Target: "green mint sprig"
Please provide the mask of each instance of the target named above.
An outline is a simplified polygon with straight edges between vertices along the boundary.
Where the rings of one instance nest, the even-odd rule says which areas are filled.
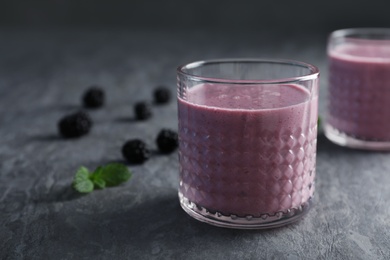
[[[103,166],[98,167],[95,171],[91,172],[84,166],[80,167],[76,173],[73,182],[73,186],[75,190],[81,193],[90,193],[96,188],[104,189],[105,187],[109,187],[116,186],[120,184],[129,180],[132,175],[127,166],[119,163],[110,163]]]

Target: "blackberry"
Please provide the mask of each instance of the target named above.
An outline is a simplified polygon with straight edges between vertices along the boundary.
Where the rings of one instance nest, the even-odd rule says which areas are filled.
[[[174,151],[178,146],[178,135],[175,131],[168,129],[162,129],[159,133],[156,140],[157,145],[161,153],[170,153]]]
[[[97,87],[91,87],[85,92],[82,99],[83,99],[83,103],[84,107],[89,108],[98,108],[103,106],[105,99],[105,94],[103,90],[101,88]]]
[[[80,137],[84,135],[88,134],[92,126],[92,121],[88,114],[84,112],[80,111],[80,112],[75,113],[64,116],[58,123],[58,128],[61,135],[66,138],[73,138]]]
[[[150,158],[150,151],[146,145],[142,140],[136,139],[135,139],[127,141],[123,146],[122,149],[122,154],[125,159],[131,163],[138,164],[140,164],[144,162]]]
[[[136,118],[136,119],[140,120],[144,120],[150,118],[152,115],[152,111],[151,106],[149,103],[145,102],[137,102],[134,107],[134,111]]]
[[[168,103],[169,102],[171,97],[171,93],[169,89],[163,86],[160,86],[155,89],[153,94],[155,103],[160,104]]]

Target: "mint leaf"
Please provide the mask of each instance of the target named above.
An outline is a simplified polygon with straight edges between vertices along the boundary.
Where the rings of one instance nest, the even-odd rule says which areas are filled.
[[[93,180],[92,178],[92,181],[98,188],[103,189],[106,187],[106,182],[102,179],[98,178],[94,178]]]
[[[116,186],[122,183],[127,181],[131,176],[132,175],[126,165],[118,163],[111,163],[99,168],[92,174],[92,179],[96,181],[97,180],[103,180],[108,187],[112,186]]]
[[[92,181],[88,180],[85,180],[80,182],[74,183],[74,186],[73,186],[78,192],[83,193],[89,193],[93,191],[94,189],[94,185]]]
[[[320,127],[321,123],[321,119],[319,115],[318,117],[317,126]]]
[[[100,166],[91,174],[90,178],[93,183],[99,188],[102,189],[106,187],[106,183],[105,182],[100,176],[101,171],[103,168],[104,167]]]
[[[116,186],[128,180],[132,175],[127,166],[119,163],[111,163],[104,166],[99,167],[92,173],[84,166],[80,167],[76,173],[73,182],[73,186],[78,192],[83,193],[89,193],[93,191],[95,187],[102,189],[106,188],[104,187]]]
[[[77,181],[81,181],[89,179],[89,175],[90,175],[89,171],[86,167],[82,166],[81,166],[76,173],[74,181],[77,182]]]
[[[75,175],[73,182],[73,186],[78,192],[83,193],[88,193],[93,191],[94,186],[92,182],[89,178],[90,178],[90,175],[89,170],[85,167],[83,166],[79,168]]]

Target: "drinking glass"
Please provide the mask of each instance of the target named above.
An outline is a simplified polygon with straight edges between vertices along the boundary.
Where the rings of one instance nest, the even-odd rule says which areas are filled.
[[[344,29],[333,32],[329,37],[328,48],[329,73],[328,84],[328,111],[324,131],[327,138],[337,144],[348,147],[372,150],[390,150],[390,29],[382,28],[356,28],[352,29]]]
[[[213,225],[232,228],[250,229],[278,227],[296,221],[309,210],[313,196],[316,160],[318,89],[319,71],[314,65],[292,60],[257,59],[226,59],[194,62],[179,67],[177,71],[177,84],[179,135],[179,160],[180,170],[179,197],[182,208],[193,218]]]

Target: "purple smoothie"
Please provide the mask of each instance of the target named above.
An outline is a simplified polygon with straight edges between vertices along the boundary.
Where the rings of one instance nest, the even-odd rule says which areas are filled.
[[[357,41],[340,45],[329,51],[329,106],[328,123],[335,128],[348,135],[358,139],[370,141],[390,141],[390,41],[385,42],[372,40],[357,40]]]
[[[315,162],[317,127],[317,97],[311,97],[307,90],[297,85],[260,85],[254,86],[240,85],[201,84],[188,89],[184,99],[178,98],[179,124],[179,138],[180,180],[179,193],[191,202],[212,212],[218,212],[224,215],[251,216],[258,217],[263,214],[274,214],[281,211],[297,208],[309,200],[314,191]]]

